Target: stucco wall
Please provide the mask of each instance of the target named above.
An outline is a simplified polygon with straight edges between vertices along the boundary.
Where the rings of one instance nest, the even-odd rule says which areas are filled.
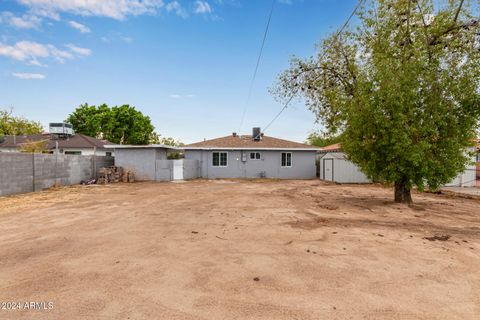
[[[212,164],[212,153],[215,151],[207,150],[185,150],[185,159],[192,160],[198,160],[200,169],[199,176],[203,178],[208,178],[212,179],[219,178],[261,178],[261,172],[265,172],[265,178],[296,179],[312,179],[316,177],[315,162],[316,151],[292,151],[292,167],[281,167],[281,151],[276,151],[248,150],[244,151],[238,150],[220,150],[228,153],[228,163],[227,167],[214,167]],[[250,160],[250,152],[261,152],[261,160]],[[242,152],[246,153],[246,162],[242,161]]]
[[[135,175],[135,179],[141,181],[152,181],[156,180],[156,160],[167,160],[167,153],[165,149],[157,148],[133,148],[131,149],[115,149],[115,165],[123,167],[124,169],[133,171]]]

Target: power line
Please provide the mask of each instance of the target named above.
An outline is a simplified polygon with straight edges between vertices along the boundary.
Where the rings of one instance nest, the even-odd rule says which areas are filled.
[[[342,26],[335,34],[333,38],[336,39],[343,31],[348,25],[351,20],[355,15],[361,5],[364,1],[365,0],[359,0],[357,4],[352,12],[346,21]],[[269,128],[280,115],[285,111],[292,100],[296,93],[293,93],[284,105],[280,111],[268,124],[263,131],[264,133],[268,127]],[[323,50],[322,56],[321,56],[320,60],[322,60],[326,54],[326,50]]]
[[[276,2],[276,0],[272,0],[272,3],[268,19],[263,37],[262,42],[254,71],[251,81],[245,107],[244,107],[240,123],[239,129],[238,131],[240,132],[243,125],[243,124],[248,106],[250,101],[253,89],[253,87],[256,77],[260,63],[263,52],[264,47],[268,33],[269,28],[271,20],[274,10]]]

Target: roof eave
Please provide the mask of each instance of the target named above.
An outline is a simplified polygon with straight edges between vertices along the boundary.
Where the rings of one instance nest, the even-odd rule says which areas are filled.
[[[315,152],[320,150],[320,148],[285,148],[263,147],[184,147],[181,149],[186,150],[205,150],[209,151],[214,150],[249,150],[270,151],[315,151]]]
[[[183,150],[183,148],[179,147],[170,146],[161,144],[152,144],[150,145],[105,145],[106,150],[107,149],[164,149],[179,150]]]

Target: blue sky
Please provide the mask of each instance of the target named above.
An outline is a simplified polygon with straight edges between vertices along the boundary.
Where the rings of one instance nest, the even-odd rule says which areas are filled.
[[[14,113],[45,124],[61,121],[80,104],[131,104],[150,117],[158,133],[178,139],[188,143],[229,134],[238,131],[272,0],[144,0],[89,0],[0,0],[0,108],[14,108]],[[357,0],[277,0],[263,54],[241,133],[250,133],[252,126],[265,126],[282,107],[267,90],[275,84],[277,75],[288,66],[291,55],[306,57],[315,54],[315,44],[342,24],[354,8]],[[280,116],[265,134],[302,142],[312,130],[321,128],[315,122],[313,114],[305,108],[301,101],[297,101]]]

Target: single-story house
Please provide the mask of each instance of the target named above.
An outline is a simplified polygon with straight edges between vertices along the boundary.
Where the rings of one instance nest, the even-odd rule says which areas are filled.
[[[112,143],[81,134],[63,135],[52,133],[41,133],[43,134],[21,135],[15,136],[11,135],[5,136],[0,140],[0,152],[19,152],[19,149],[24,145],[33,142],[39,142],[44,141],[47,153],[71,155],[86,155],[109,156],[113,156],[113,150],[105,148]]]
[[[291,179],[316,179],[316,154],[319,148],[313,146],[263,135],[259,128],[254,128],[251,135],[239,135],[235,133],[222,137],[190,144],[183,147],[186,161],[197,161],[199,166],[198,177],[213,179],[218,178],[268,178]]]
[[[128,170],[133,172],[135,176],[135,180],[144,181],[160,181],[183,180],[183,164],[181,161],[167,160],[167,155],[169,151],[178,151],[178,148],[160,144],[153,144],[151,145],[108,145],[106,149],[115,150],[115,165],[118,166],[123,167],[124,170]],[[187,172],[187,179],[189,177]]]
[[[341,144],[335,144],[324,147],[319,151],[320,179],[323,180],[341,183],[369,183],[371,182],[359,168],[359,167],[349,160],[348,160],[346,155],[342,152]],[[473,187],[476,185],[475,162],[477,155],[472,160],[472,164],[466,167],[464,172],[457,177],[445,186],[450,186]]]

